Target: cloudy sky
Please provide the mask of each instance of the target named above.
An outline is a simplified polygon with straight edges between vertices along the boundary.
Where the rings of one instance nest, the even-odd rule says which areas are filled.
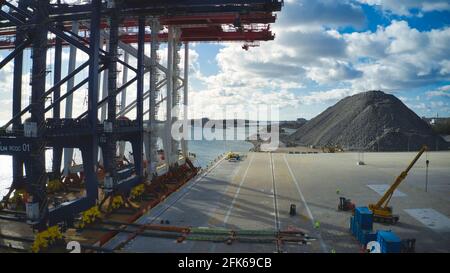
[[[450,116],[450,2],[446,0],[336,0],[286,0],[284,9],[278,15],[278,22],[271,27],[276,36],[275,41],[261,42],[259,47],[253,47],[248,51],[242,50],[242,43],[217,44],[203,43],[192,44],[190,51],[190,92],[191,115],[195,117],[212,116],[220,117],[223,108],[228,106],[238,113],[245,113],[258,105],[270,103],[281,107],[280,119],[312,118],[345,96],[369,90],[382,90],[396,95],[420,116]],[[0,72],[0,104],[0,120],[5,121],[10,117],[12,70],[11,63]],[[88,92],[84,88],[76,99],[76,113],[87,107],[84,94]],[[66,61],[69,53],[65,49],[64,56]],[[29,98],[25,93],[24,106]],[[25,56],[29,64],[29,51]],[[30,75],[26,74],[23,79],[28,80]],[[9,52],[3,51],[0,55],[4,56]],[[29,92],[29,87],[25,86],[25,92]]]
[[[374,0],[342,1],[320,0],[316,1],[302,0],[287,0],[284,9],[278,16],[279,20],[273,27],[276,37],[275,41],[261,43],[260,47],[244,51],[239,44],[225,44],[221,45],[199,44],[194,46],[196,65],[193,75],[191,100],[195,108],[207,112],[213,112],[220,105],[234,105],[236,109],[248,110],[248,105],[271,102],[281,105],[281,119],[309,118],[313,117],[343,97],[368,90],[381,90],[394,94],[421,116],[450,116],[450,2],[445,0]]]

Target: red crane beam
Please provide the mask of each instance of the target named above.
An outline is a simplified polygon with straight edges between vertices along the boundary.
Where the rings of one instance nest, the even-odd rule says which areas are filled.
[[[269,13],[249,13],[251,14],[237,16],[233,14],[220,14],[179,16],[171,17],[161,17],[160,20],[161,25],[165,25],[190,26],[198,25],[199,26],[205,26],[222,25],[240,23],[241,25],[262,24],[268,24],[275,23],[276,19],[276,15]],[[137,19],[126,19],[121,23],[121,27],[128,28],[137,27]],[[16,35],[15,27],[9,27],[0,29],[0,36]],[[109,25],[105,20],[101,24],[101,29],[108,29]],[[71,22],[65,22],[63,26],[67,29],[71,29]],[[87,30],[87,27],[82,25],[79,29],[82,30]]]
[[[238,20],[242,24],[268,24],[275,23],[276,19],[276,15],[269,13],[253,13],[246,15],[239,15],[237,16],[232,14],[212,15],[214,16],[208,15],[184,16],[168,17],[161,17],[160,21],[162,25],[191,25],[195,24],[202,25],[209,25],[234,24]]]
[[[273,13],[258,12],[243,15],[231,14],[214,14],[194,15],[163,17],[159,17],[161,25],[166,26],[171,25],[176,26],[180,26],[182,30],[181,41],[190,42],[214,42],[243,41],[248,42],[273,40],[274,36],[267,25],[276,21],[276,17]],[[122,30],[128,34],[121,35],[121,40],[126,43],[137,43],[137,34],[129,31],[129,28],[137,28],[137,20],[134,18],[124,19],[121,25]],[[0,37],[4,38],[0,43],[0,49],[14,49],[14,35],[16,35],[16,29],[14,27],[0,29]],[[221,25],[226,25],[241,26],[241,31],[224,31]],[[81,24],[79,30],[85,38],[89,38],[89,30],[85,25]],[[160,41],[167,41],[167,33],[161,33],[159,36]],[[109,29],[109,24],[105,21],[101,23],[101,29]],[[260,24],[265,25],[262,29],[256,29],[252,26]],[[71,30],[71,23],[66,21],[65,28]],[[149,43],[150,39],[148,35],[145,40]],[[55,41],[49,41],[51,47]]]
[[[249,42],[273,40],[275,36],[268,27],[263,29],[255,30],[234,31],[228,32],[216,27],[201,27],[197,28],[182,28],[181,41],[186,42],[233,42],[242,41]],[[137,33],[127,33],[120,36],[121,41],[128,44],[137,43],[138,37]],[[15,49],[14,39],[0,40],[0,49]],[[158,35],[161,42],[166,42],[168,38],[168,33],[162,33]],[[54,38],[48,41],[49,46],[54,46]],[[146,35],[145,40],[150,43],[151,40],[150,35]],[[88,34],[84,37],[88,40]],[[69,44],[65,43],[63,45],[67,46]]]
[[[248,42],[261,41],[265,41],[274,40],[275,36],[268,28],[256,31],[238,31],[226,32],[219,28],[189,28],[187,32],[186,29],[182,29],[182,32],[180,40],[184,42],[223,42],[244,41]],[[126,43],[137,43],[137,34],[125,34],[121,36],[121,40]],[[168,33],[164,33],[159,35],[160,41],[167,41],[168,37]],[[146,42],[151,42],[150,35],[146,35]]]

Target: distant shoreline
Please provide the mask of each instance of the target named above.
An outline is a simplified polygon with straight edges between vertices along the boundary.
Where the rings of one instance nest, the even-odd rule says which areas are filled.
[[[270,121],[258,121],[239,119],[213,119],[204,118],[200,119],[190,119],[189,122],[191,126],[196,127],[203,127],[208,123],[218,124],[222,124],[225,125],[219,129],[225,128],[229,128],[231,127],[229,126],[234,124],[235,129],[237,127],[242,127],[259,126],[265,126]]]

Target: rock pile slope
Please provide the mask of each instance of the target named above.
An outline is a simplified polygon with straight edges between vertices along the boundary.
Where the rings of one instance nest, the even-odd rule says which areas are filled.
[[[321,147],[338,145],[348,150],[396,151],[418,150],[424,144],[429,146],[430,150],[437,150],[448,149],[448,144],[438,135],[433,132],[431,127],[398,99],[394,96],[380,91],[370,91],[345,98],[308,122],[287,138],[288,142],[306,146],[312,145]]]

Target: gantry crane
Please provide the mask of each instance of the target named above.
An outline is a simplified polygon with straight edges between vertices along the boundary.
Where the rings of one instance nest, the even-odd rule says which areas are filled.
[[[392,207],[388,206],[394,192],[405,178],[406,178],[409,172],[422,155],[422,154],[428,150],[428,146],[424,145],[416,156],[411,162],[407,168],[397,177],[395,181],[376,204],[369,204],[369,208],[373,213],[373,220],[376,222],[395,224],[399,219],[399,215],[393,215]]]
[[[78,215],[97,206],[101,195],[130,197],[132,189],[146,182],[143,145],[151,146],[159,131],[153,125],[157,111],[156,97],[164,84],[167,88],[165,102],[166,107],[164,147],[170,173],[185,172],[178,166],[178,145],[170,136],[170,129],[176,118],[172,116],[171,108],[181,105],[179,89],[183,88],[184,105],[187,105],[188,90],[189,42],[207,42],[240,41],[244,42],[267,41],[275,38],[269,27],[276,19],[274,12],[281,11],[283,0],[92,0],[75,4],[48,0],[0,0],[0,49],[12,50],[0,62],[0,70],[9,63],[13,64],[13,82],[10,92],[12,99],[12,115],[10,120],[0,128],[0,155],[12,156],[13,166],[13,180],[11,189],[4,200],[7,205],[11,193],[19,189],[26,193],[26,218],[17,220],[25,220],[39,231],[45,231],[47,227],[62,223],[70,227]],[[63,151],[68,151],[67,162],[72,159],[74,148],[81,152],[83,176],[82,194],[62,203],[50,196],[47,188],[50,182],[60,180]],[[127,88],[136,98],[131,108],[124,105],[124,109],[136,109],[136,119],[125,119],[116,111],[118,96],[126,99]],[[131,143],[133,162],[124,168],[116,164],[116,143]],[[77,117],[72,114],[73,97],[79,93],[87,85],[85,98],[87,110]],[[158,63],[159,42],[167,42],[167,69]],[[71,46],[67,74],[63,76],[63,46]],[[180,77],[180,50],[183,41],[185,45],[185,78]],[[30,103],[22,108],[24,92],[22,86],[27,82],[31,87]],[[45,149],[53,149],[52,171],[46,171]],[[133,73],[133,77],[127,78],[119,86],[118,75],[120,67]],[[24,65],[31,65],[31,73],[28,81],[23,77]],[[77,66],[77,51],[88,57],[86,61]],[[49,86],[47,77],[49,63],[52,67],[53,81]],[[151,82],[148,90],[144,94],[144,81],[148,73]],[[159,162],[151,157],[152,149],[146,147],[150,165]],[[151,43],[151,56],[144,55],[147,41]],[[101,147],[103,175],[99,171],[99,149]],[[27,64],[24,59],[24,51],[29,49],[31,58]],[[103,92],[100,97],[100,78],[103,74]],[[144,99],[149,100],[148,111],[144,112]],[[64,101],[66,105],[65,118],[60,110]],[[126,61],[127,53],[135,59],[135,63]],[[49,48],[54,48],[54,59],[50,60]],[[45,105],[48,97],[52,98],[51,105]],[[122,60],[119,48],[126,52]],[[76,79],[86,72],[89,76]],[[67,92],[61,92],[65,85]],[[159,74],[165,79],[160,81]],[[102,118],[98,118],[100,109]]]

